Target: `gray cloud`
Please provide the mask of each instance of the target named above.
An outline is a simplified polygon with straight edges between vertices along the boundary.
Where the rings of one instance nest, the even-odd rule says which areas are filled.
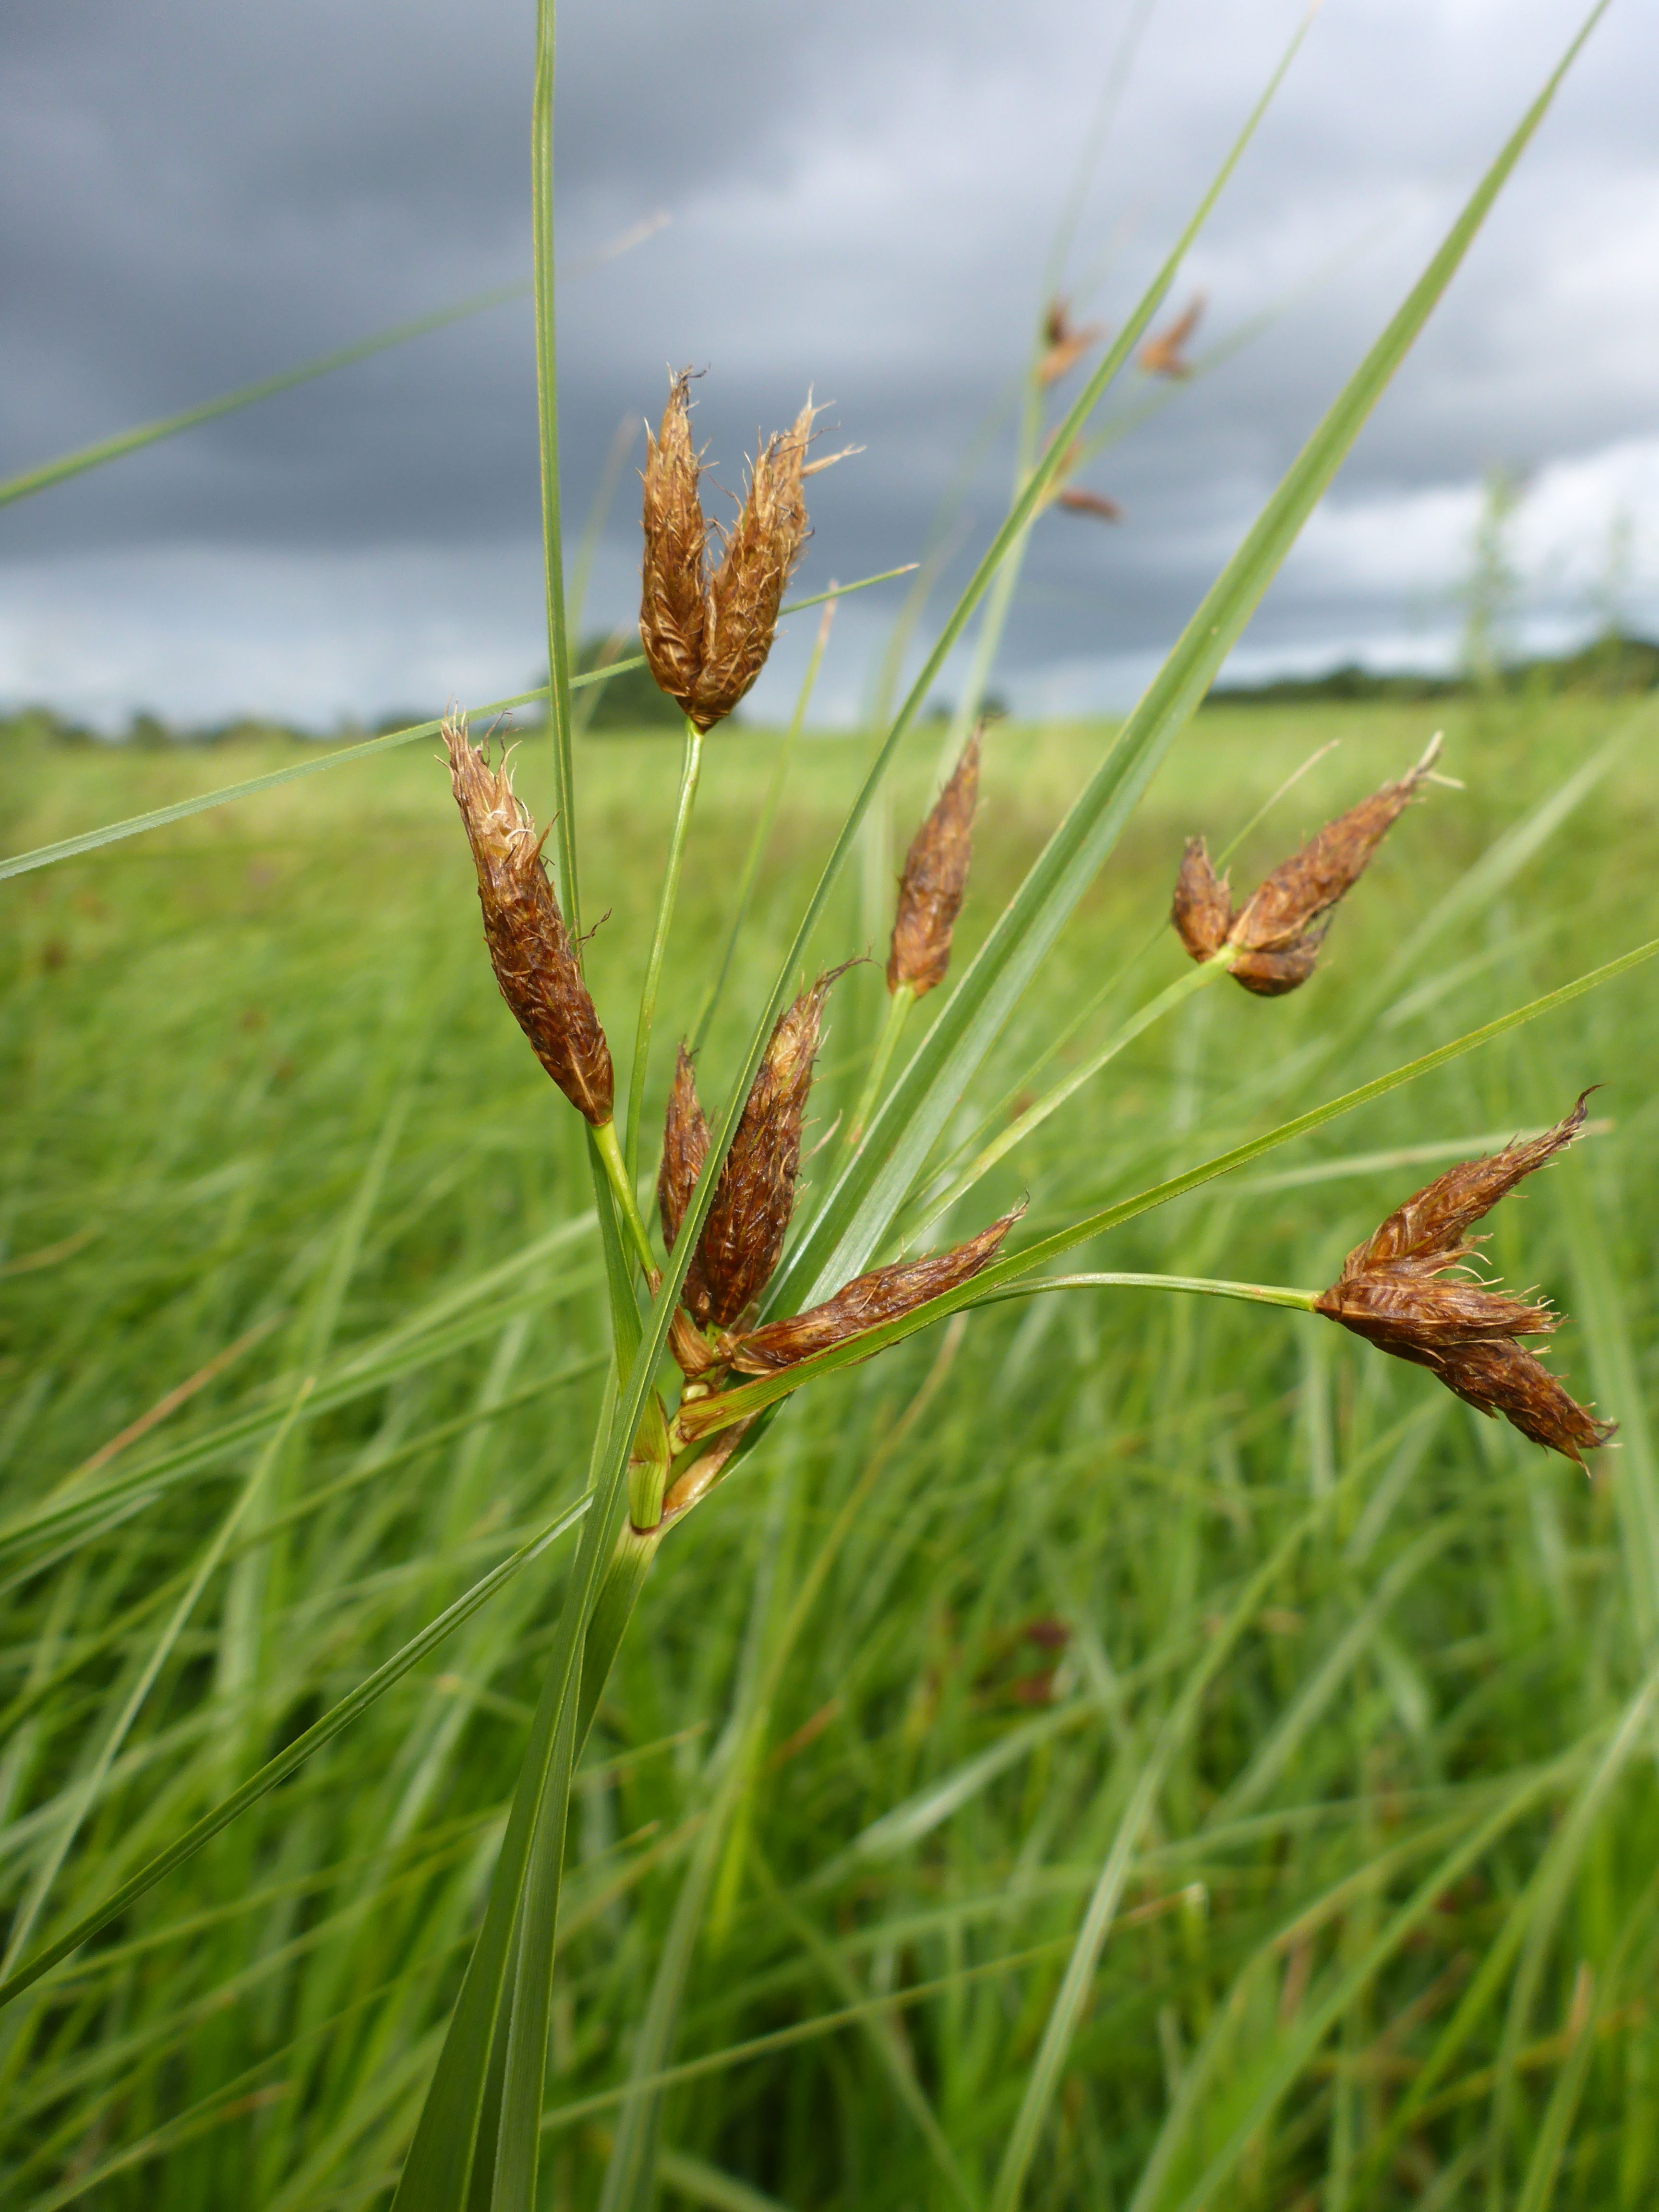
[[[562,24],[558,136],[561,253],[575,258],[661,205],[672,224],[632,253],[562,288],[562,417],[572,520],[584,513],[620,416],[656,410],[668,362],[702,365],[699,427],[729,484],[757,431],[788,417],[810,382],[864,457],[817,482],[807,586],[913,557],[975,428],[1024,357],[1048,243],[1129,10],[1060,0],[854,0],[834,12],[741,0],[701,9],[582,0]],[[170,0],[117,9],[64,0],[50,10],[12,10],[0,35],[0,380],[8,396],[0,471],[9,471],[526,270],[530,9],[313,0],[257,13]],[[0,514],[0,694],[51,696],[112,718],[141,699],[190,714],[263,705],[319,717],[520,684],[539,658],[533,361],[528,309],[519,306],[404,348]],[[1207,293],[1206,339],[1267,327],[1128,433],[1090,472],[1127,510],[1115,530],[1056,514],[1041,523],[1000,678],[1020,697],[1084,704],[1120,696],[1175,630],[1553,63],[1575,14],[1481,0],[1330,0],[1181,282]],[[1611,14],[1246,644],[1255,665],[1426,647],[1445,629],[1481,466],[1503,459],[1537,472],[1523,525],[1540,626],[1582,619],[1599,540],[1620,503],[1637,518],[1638,608],[1650,605],[1645,532],[1659,524],[1653,361],[1659,334],[1659,162],[1643,102],[1659,58],[1659,23],[1632,7]],[[1067,277],[1108,319],[1123,313],[1224,149],[1297,18],[1285,0],[1160,0],[1086,204]],[[884,617],[871,601],[845,612],[824,696],[847,713]],[[595,565],[594,617],[627,620],[635,555],[625,496]],[[958,571],[1000,511],[1011,449],[1001,436],[973,487]],[[761,701],[782,697],[805,641],[798,624]]]

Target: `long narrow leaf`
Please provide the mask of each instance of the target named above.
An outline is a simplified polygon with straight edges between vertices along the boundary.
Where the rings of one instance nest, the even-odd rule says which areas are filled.
[[[881,1243],[978,1066],[1101,866],[1170,746],[1201,699],[1476,236],[1494,200],[1547,111],[1561,79],[1608,3],[1599,0],[1554,72],[1484,176],[1417,283],[1328,412],[1194,616],[1096,774],[1058,828],[955,990],[826,1199],[822,1212],[774,1282],[769,1311],[810,1305],[863,1268]]]

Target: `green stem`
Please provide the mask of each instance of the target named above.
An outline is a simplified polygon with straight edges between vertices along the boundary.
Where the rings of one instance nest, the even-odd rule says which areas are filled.
[[[625,1155],[630,1190],[636,1172],[645,1079],[655,1005],[678,891],[689,824],[700,775],[703,734],[688,718],[679,799],[640,1007],[629,1082],[626,1151]]]
[[[1059,1290],[1105,1287],[1152,1289],[1233,1298],[1312,1312],[1320,1293],[1292,1286],[1249,1284],[1224,1279],[1133,1273],[1110,1273],[1011,1279],[994,1283],[977,1295],[969,1282],[949,1296],[952,1302],[947,1308],[942,1297],[895,1321],[864,1332],[800,1364],[682,1406],[669,1425],[669,1448],[677,1456],[691,1453],[715,1434],[782,1400],[804,1385],[863,1359],[928,1325],[948,1311],[966,1311],[1011,1298]]]
[[[849,1148],[855,1146],[880,1097],[884,1079],[911,1008],[915,1001],[915,992],[908,984],[900,984],[890,994],[887,1012],[873,1053],[866,1079],[842,1142]]]
[[[552,0],[544,0],[538,8],[532,120],[532,235],[539,456],[548,665],[548,727],[553,738],[556,823],[552,842],[556,884],[567,924],[578,946],[581,939],[570,725],[569,659],[566,630],[559,475],[554,253],[553,104],[554,30]]]
[[[827,643],[837,602],[832,596],[826,603],[789,726],[778,749],[770,784],[760,818],[754,831],[740,883],[734,913],[722,958],[695,1028],[690,1048],[694,1054],[701,1048],[723,991],[749,908],[763,853],[772,829]]]
[[[616,1132],[614,1120],[592,1128],[592,1140],[630,1237],[649,1280],[654,1280],[657,1272],[655,1261],[638,1207],[634,1178],[625,1164]]]
[[[1150,1288],[1234,1298],[1248,1302],[1313,1311],[1320,1293],[1291,1286],[1251,1284],[1222,1279],[1121,1272],[1045,1277],[992,1291],[980,1303],[985,1304],[1050,1291],[1098,1287]]]
[[[1091,1056],[1009,1124],[998,1137],[984,1146],[936,1199],[930,1202],[915,1226],[918,1232],[939,1219],[984,1175],[1058,1109],[1139,1036],[1202,988],[1227,972],[1235,953],[1225,947],[1221,953],[1192,969],[1146,1005],[1117,1030]]]

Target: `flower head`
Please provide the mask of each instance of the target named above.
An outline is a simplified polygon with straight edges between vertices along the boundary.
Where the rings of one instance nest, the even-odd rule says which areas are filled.
[[[672,375],[669,400],[656,434],[648,434],[642,504],[644,552],[640,628],[645,654],[655,681],[703,732],[732,712],[754,683],[769,653],[783,592],[809,534],[802,481],[846,455],[839,453],[807,462],[815,410],[810,398],[790,428],[761,443],[750,468],[744,498],[711,574],[708,526],[700,500],[701,460],[690,440],[689,370]]]
[[[947,973],[954,924],[962,905],[971,854],[971,830],[977,799],[981,733],[977,727],[969,737],[956,769],[911,842],[902,876],[886,974],[890,994],[905,986],[918,998],[937,987]]]
[[[1138,357],[1145,373],[1173,380],[1183,380],[1192,375],[1192,366],[1184,351],[1200,319],[1206,303],[1203,293],[1195,296],[1173,324],[1148,341]]]
[[[1071,322],[1068,301],[1057,296],[1048,307],[1043,324],[1044,350],[1037,361],[1036,374],[1039,384],[1046,388],[1061,380],[1104,334],[1104,326],[1097,323],[1078,326]]]
[[[1465,1263],[1486,1240],[1466,1233],[1504,1195],[1573,1141],[1585,1121],[1585,1096],[1552,1130],[1480,1159],[1459,1164],[1413,1195],[1348,1255],[1337,1282],[1319,1295],[1315,1310],[1393,1355],[1432,1369],[1449,1389],[1485,1413],[1501,1413],[1528,1437],[1583,1463],[1583,1454],[1607,1442],[1615,1425],[1595,1419],[1516,1339],[1554,1331],[1559,1319],[1549,1304],[1512,1297],[1481,1280],[1470,1279]]]
[[[776,1267],[793,1210],[805,1115],[828,991],[842,969],[822,975],[780,1016],[757,1069],[681,1292],[686,1308],[701,1328],[730,1328],[757,1300]],[[669,1103],[669,1139],[687,1158],[696,1145],[674,1133],[702,1121],[689,1062],[684,1060]],[[665,1144],[664,1188],[678,1193],[684,1181],[684,1165],[670,1170]]]
[[[596,1127],[612,1119],[613,1073],[609,1048],[542,859],[543,836],[513,790],[506,762],[492,770],[486,752],[470,743],[463,717],[456,716],[442,724],[453,790],[474,855],[487,945],[500,990],[544,1068],[573,1105]]]
[[[738,1335],[726,1348],[732,1366],[742,1372],[759,1376],[784,1370],[900,1317],[975,1277],[990,1262],[1024,1206],[1000,1218],[973,1237],[945,1251],[889,1265],[855,1278],[828,1300],[798,1315],[778,1319]]]
[[[1231,946],[1231,973],[1243,988],[1258,995],[1276,996],[1297,988],[1312,973],[1334,909],[1363,872],[1382,839],[1431,774],[1442,742],[1437,733],[1416,766],[1330,823],[1267,877],[1241,909],[1233,910],[1227,877],[1217,878],[1201,837],[1188,841],[1172,902],[1171,920],[1193,958],[1207,959]]]

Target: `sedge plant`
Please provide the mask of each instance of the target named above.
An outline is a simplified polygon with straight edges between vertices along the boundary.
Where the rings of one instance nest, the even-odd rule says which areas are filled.
[[[585,972],[578,856],[580,819],[562,605],[552,269],[552,9],[542,8],[535,94],[537,325],[556,823],[542,830],[460,716],[441,726],[474,868],[489,957],[501,996],[573,1115],[591,1170],[599,1267],[576,1288],[603,1304],[605,1381],[587,1444],[588,1483],[575,1511],[533,1528],[498,1566],[355,1691],[153,1849],[69,1927],[38,1942],[51,1887],[74,1838],[66,1828],[15,1931],[1,1996],[17,1998],[307,1758],[578,1528],[557,1618],[544,1638],[540,1698],[514,1716],[526,1748],[476,1926],[458,1908],[446,1941],[466,1958],[453,2011],[408,2055],[401,2097],[376,2118],[385,2184],[404,2212],[532,2212],[549,2174],[544,2151],[582,2112],[549,2109],[549,2065],[560,2058],[561,1993],[556,1967],[569,1912],[564,1871],[581,1753],[615,1670],[625,1676],[631,1614],[662,1548],[720,1495],[772,1426],[811,1432],[829,1378],[942,1320],[951,1322],[927,1404],[947,1392],[972,1310],[1034,1297],[1033,1311],[1104,1289],[1139,1297],[1160,1291],[1301,1310],[1425,1371],[1422,1386],[1505,1418],[1525,1438],[1584,1464],[1610,1428],[1522,1342],[1555,1326],[1541,1299],[1470,1276],[1471,1231],[1523,1179],[1566,1152],[1585,1120],[1584,1099],[1540,1133],[1458,1159],[1404,1200],[1342,1261],[1327,1286],[1292,1287],[1206,1273],[1056,1273],[1053,1264],[1120,1226],[1628,971],[1656,945],[1613,957],[1414,1060],[1030,1239],[1017,1206],[941,1242],[937,1250],[896,1249],[901,1224],[927,1194],[959,1105],[1452,274],[1546,111],[1589,23],[1310,441],[971,958],[952,968],[953,932],[970,891],[977,734],[918,825],[898,887],[886,973],[894,1012],[856,1082],[856,1107],[824,1189],[795,1218],[814,1069],[842,965],[809,965],[867,811],[945,655],[1012,565],[1042,507],[1063,489],[1089,417],[1146,342],[1178,374],[1182,329],[1147,340],[1186,252],[1265,106],[1045,446],[880,744],[880,751],[829,853],[769,992],[716,1091],[690,1048],[702,992],[694,993],[662,1106],[653,1242],[637,1173],[704,750],[763,667],[806,526],[811,400],[789,430],[757,451],[743,502],[716,562],[702,512],[687,386],[680,377],[647,457],[641,644],[653,673],[687,720],[685,765],[635,1017],[624,1129],[600,1000]],[[934,2155],[941,2185],[1003,2212],[1026,2200],[1127,1881],[1162,1792],[1181,1767],[1206,1694],[1299,1545],[1351,1509],[1347,1480],[1322,1486],[1306,1510],[1216,1623],[1123,1796],[978,2182],[942,2142],[914,2069],[890,2039],[883,2062]],[[1194,965],[1123,1023],[1140,1036],[1228,981],[1271,1002],[1303,989],[1383,836],[1407,837],[1433,751],[1280,861],[1241,908],[1196,838],[1178,863],[1170,919]],[[1593,1808],[1632,1755],[1656,1692],[1639,1686],[1615,1727],[1483,1807],[1478,1822],[1429,1832],[1421,1893],[1355,1937],[1355,1949],[1316,2000],[1289,2008],[1294,2033],[1214,2126],[1152,2143],[1136,2203],[1212,2202],[1248,2162],[1253,2136],[1305,2039],[1346,2018],[1365,1976],[1392,1955],[1480,1852],[1554,1790]],[[607,2208],[643,2203],[654,2179],[720,2203],[696,2157],[659,2152],[657,2126],[698,1899],[720,1899],[715,1923],[728,1927],[746,1860],[727,1841],[752,1778],[758,1716],[799,1630],[799,1603],[778,1613],[757,1594],[751,1631],[764,1656],[723,1747],[685,1898],[655,1980],[635,2073],[606,2108]],[[330,1363],[343,1287],[378,1188],[371,1175],[348,1211],[337,1261],[295,1337],[295,1377],[246,1492],[300,1510],[283,1484],[298,1431],[352,1379]],[[155,1492],[92,1468],[6,1540],[73,1543],[78,1529],[103,1534]],[[200,1583],[187,1580],[158,1640],[142,1647],[128,1703],[135,1714],[187,1628]],[[1583,2068],[1563,2076],[1522,2189],[1544,2202]],[[1172,2077],[1171,2124],[1227,2061],[1221,2023]],[[925,1808],[898,1807],[859,1847],[873,1863],[893,1838],[928,1833]],[[938,1012],[890,1082],[906,1016],[936,993]],[[125,1740],[107,1735],[86,1769],[80,1798],[90,1808]],[[951,1210],[1041,1121],[1030,1121],[947,1194]],[[1517,1999],[1503,2060],[1510,2098],[1531,2002]],[[1567,2027],[1577,2054],[1596,2017],[1595,1989],[1581,1988]],[[1056,308],[1050,341],[1068,371],[1086,349]],[[575,1239],[578,1224],[524,1262],[526,1279]],[[1271,1759],[1240,1778],[1241,1805],[1268,1787]],[[238,1499],[202,1581],[242,1531]],[[512,1350],[503,1338],[492,1407],[511,1390]],[[852,1495],[867,1510],[883,1462],[877,1453]],[[1263,1939],[1270,1963],[1301,1940],[1295,1928]],[[388,1104],[380,1175],[402,1126]],[[837,1521],[836,1546],[858,1534],[856,1512]]]

